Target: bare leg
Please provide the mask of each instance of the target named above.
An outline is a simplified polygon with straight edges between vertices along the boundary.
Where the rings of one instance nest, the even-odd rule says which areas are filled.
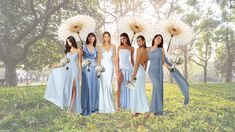
[[[72,109],[76,95],[76,88],[75,79],[73,82],[72,95],[70,106],[70,110],[68,111],[72,112]]]
[[[116,98],[117,100],[117,111],[120,111],[120,85],[118,85],[117,95],[116,93],[117,97]]]

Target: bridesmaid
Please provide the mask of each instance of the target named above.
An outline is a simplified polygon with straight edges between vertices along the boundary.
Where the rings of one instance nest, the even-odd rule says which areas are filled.
[[[145,71],[147,67],[148,59],[148,53],[146,45],[145,38],[141,35],[137,37],[137,42],[139,46],[138,50],[137,48],[136,62],[134,68],[134,72],[132,76],[132,80],[136,79],[135,83],[134,84],[134,88],[130,90],[131,106],[131,110],[133,114],[134,112],[134,116],[138,116],[141,113],[149,112],[148,100],[145,89],[145,82],[146,78],[145,75]],[[146,113],[146,117],[148,114],[149,113]]]
[[[160,115],[164,114],[163,113],[163,69],[162,65],[166,66],[168,70],[172,64],[168,62],[167,58],[165,56],[163,46],[163,37],[159,34],[157,34],[152,41],[152,47],[150,48],[148,48],[148,54],[150,62],[149,71],[149,75],[152,82],[153,87],[152,96],[152,100],[150,110],[153,114]],[[185,98],[185,104],[188,104],[189,90],[189,86],[187,82],[179,72],[176,68],[176,70],[175,72],[171,72],[171,74],[180,88]]]
[[[114,71],[114,64],[116,69],[116,46],[112,44],[111,43],[111,36],[109,32],[104,32],[103,35],[103,45],[99,47],[99,51],[98,64],[100,64],[105,68],[105,72],[102,73],[100,78],[101,86],[100,84],[99,107],[99,113],[111,113],[115,112],[113,104],[113,97],[112,80]],[[118,70],[115,70],[116,71]]]
[[[164,54],[163,43],[163,39],[161,35],[156,35],[153,40],[152,43],[152,47],[148,48],[149,60],[150,60],[149,71],[148,71],[150,78],[152,82],[153,87],[152,96],[152,100],[150,110],[153,113],[158,115],[162,115],[163,113],[163,69],[162,65],[164,64]]]
[[[80,113],[81,111],[81,96],[79,83],[81,78],[81,52],[77,47],[77,45],[74,37],[73,36],[69,36],[66,41],[66,48],[64,52],[64,57],[65,59],[69,59],[71,61],[66,65],[68,66],[63,67],[60,65],[56,65],[52,71],[51,75],[50,75],[45,93],[44,98],[54,103],[60,107],[63,108],[63,106],[65,106],[69,109],[66,110],[69,112],[76,112]],[[55,68],[58,67],[60,68]]]
[[[96,37],[94,33],[89,33],[86,40],[86,45],[84,45],[83,50],[83,59],[89,59],[91,62],[89,70],[85,67],[83,67],[82,72],[82,87],[81,91],[82,95],[81,99],[82,107],[82,115],[89,116],[87,115],[91,115],[91,113],[98,112],[99,102],[99,85],[98,78],[95,71],[96,63],[98,56],[98,50],[96,47]]]
[[[131,80],[132,75],[133,71],[134,61],[133,54],[134,56],[134,48],[132,47],[128,36],[127,33],[123,33],[120,35],[120,39],[121,43],[119,47],[118,48],[117,54],[118,70],[118,78],[122,78],[122,81],[120,87],[118,87],[117,94],[117,110],[119,111],[120,108],[125,109],[130,109],[130,91],[131,90],[127,89],[126,84],[127,81]],[[120,94],[120,98],[119,96]],[[120,105],[119,103],[120,101]]]

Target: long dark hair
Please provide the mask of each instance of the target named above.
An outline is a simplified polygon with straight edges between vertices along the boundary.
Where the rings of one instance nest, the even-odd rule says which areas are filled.
[[[68,40],[72,43],[72,47],[77,48],[77,44],[75,38],[73,36],[69,36],[68,38],[67,36],[66,43],[64,52],[66,55],[69,51],[70,53],[71,48],[68,44],[67,40]]]
[[[152,46],[154,46],[154,41],[156,37],[160,36],[162,39],[161,43],[158,45],[158,47],[163,48],[163,38],[161,34],[156,34],[158,35],[155,35],[152,41]]]
[[[111,34],[107,31],[106,30],[103,34],[103,38],[106,33],[110,38],[109,44],[110,42],[111,44]],[[104,39],[103,42],[104,44]]]
[[[89,42],[88,38],[91,36],[95,37],[95,42],[94,40],[93,46],[96,47],[96,45],[97,39],[95,34],[93,33],[89,33],[87,36],[86,41],[86,45],[90,43]]]
[[[144,41],[144,46],[143,44],[144,48],[148,48],[146,46],[146,41],[143,35],[140,35],[136,38],[138,39],[142,39],[140,40]]]
[[[130,40],[128,34],[127,33],[123,33],[119,36],[122,37],[123,37],[127,38],[127,42],[130,47],[131,45]],[[120,40],[120,44],[121,46],[124,45]]]

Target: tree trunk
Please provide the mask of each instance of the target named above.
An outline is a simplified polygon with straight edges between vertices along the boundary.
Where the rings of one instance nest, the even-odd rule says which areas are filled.
[[[233,71],[232,63],[232,59],[231,50],[230,52],[231,47],[229,46],[229,42],[228,41],[230,40],[226,40],[226,51],[227,49],[226,53],[227,51],[227,56],[226,69],[226,73],[225,82],[231,82],[232,78],[232,72],[233,74],[232,70]]]
[[[188,79],[188,58],[187,58],[187,53],[186,53],[187,49],[185,48],[185,51],[184,51],[184,77],[186,81]],[[186,46],[185,46],[186,47]]]
[[[5,62],[4,61],[5,65],[6,71],[5,69],[6,73],[5,74],[6,80],[6,85],[9,86],[16,86],[17,84],[16,68],[16,63],[12,63],[15,62],[10,60]]]
[[[207,83],[207,62],[206,60],[204,67],[203,66],[204,72],[204,83]]]

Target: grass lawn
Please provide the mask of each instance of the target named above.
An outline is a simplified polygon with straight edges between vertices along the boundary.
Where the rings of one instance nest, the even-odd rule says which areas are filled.
[[[181,132],[186,131],[228,131],[235,132],[235,83],[204,84],[190,84],[190,102],[188,106],[183,106],[183,97],[179,89],[176,84],[169,84],[165,83],[164,88],[164,115],[152,117],[146,120],[144,119],[142,115],[138,117],[132,117],[131,113],[127,111],[123,111],[112,114],[94,114],[88,117],[81,116],[79,115],[66,113],[66,110],[62,110],[58,107],[43,98],[44,94],[45,86],[14,87],[10,88],[0,87],[0,130],[19,131],[87,131],[157,131],[177,131]],[[151,84],[147,84],[147,92],[149,99],[149,104],[151,99],[151,93],[152,89]]]

